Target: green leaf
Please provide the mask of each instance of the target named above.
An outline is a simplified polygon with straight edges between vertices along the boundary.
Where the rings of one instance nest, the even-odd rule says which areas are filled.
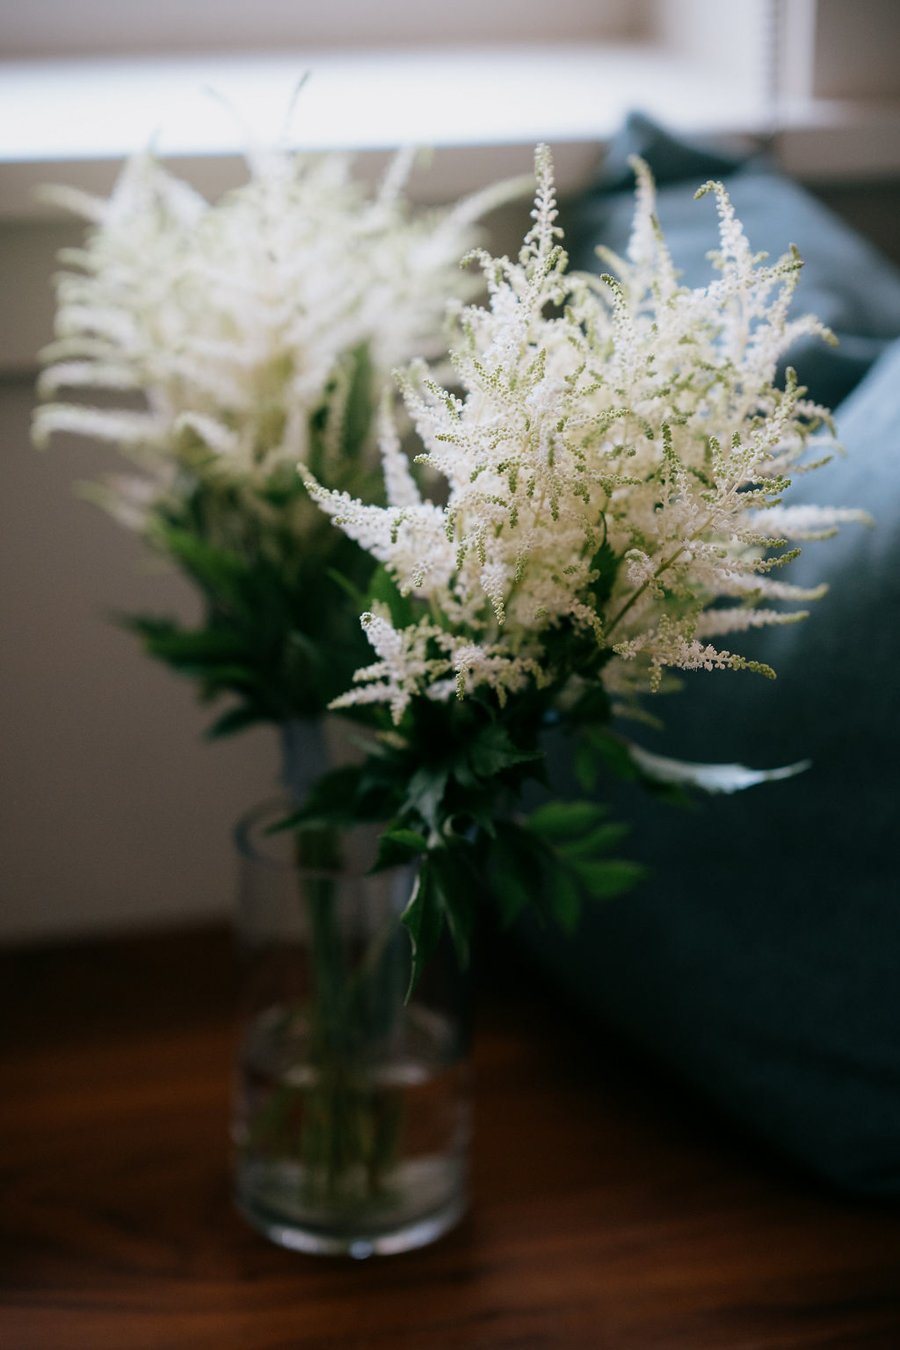
[[[544,892],[544,896],[546,904],[563,930],[570,934],[576,930],[581,914],[582,908],[581,892],[576,879],[571,872],[558,865],[548,869]]]
[[[570,802],[552,801],[537,807],[528,817],[528,827],[546,839],[554,841],[572,839],[594,829],[606,819],[607,811],[601,804],[585,801]]]
[[[244,654],[243,644],[238,636],[232,631],[217,628],[185,629],[172,620],[143,616],[135,616],[123,620],[125,626],[142,638],[149,651],[156,656],[174,663],[187,663],[199,667],[230,661]]]
[[[442,932],[444,919],[440,890],[430,863],[430,859],[427,855],[421,863],[410,899],[401,917],[409,933],[411,941],[411,968],[409,985],[406,996],[408,1000],[416,986],[424,968],[435,948]]]
[[[207,700],[222,691],[258,696],[264,680],[253,664],[255,653],[250,652],[241,634],[222,627],[210,627],[192,630],[182,628],[172,621],[139,616],[125,621],[125,626],[141,638],[148,654],[164,662],[180,674],[192,677],[200,682],[200,696]]]
[[[545,903],[565,930],[572,931],[578,922],[584,892],[592,899],[606,899],[627,891],[645,875],[645,869],[630,861],[604,856],[617,845],[628,831],[627,825],[608,820],[606,808],[598,803],[587,801],[549,802],[537,808],[527,820],[527,828],[542,841],[552,859],[544,892]]]
[[[541,898],[542,872],[544,852],[539,842],[524,829],[509,822],[497,822],[496,834],[489,853],[490,875],[489,882],[490,894],[497,906],[502,924],[509,927],[524,910]]]
[[[636,767],[627,749],[625,742],[618,736],[604,728],[586,728],[582,734],[581,742],[585,755],[590,755],[596,767],[601,765],[625,781],[634,781],[639,777]]]
[[[302,806],[278,823],[277,830],[299,827],[303,828],[348,825],[355,824],[361,818],[356,807],[356,799],[360,776],[359,765],[346,765],[326,773],[316,781]]]
[[[370,871],[374,873],[408,863],[414,854],[426,852],[428,847],[427,839],[422,834],[409,829],[398,827],[385,830],[379,838],[376,860]]]
[[[410,851],[425,851],[427,847],[427,840],[421,833],[406,828],[398,827],[386,832],[384,837],[396,843]]]
[[[572,864],[573,871],[592,899],[599,900],[608,899],[624,893],[633,888],[646,874],[646,869],[640,865],[626,860],[615,859],[601,860],[579,860]]]
[[[350,385],[343,411],[341,427],[342,448],[345,459],[351,460],[357,458],[367,437],[372,420],[373,400],[373,375],[371,358],[366,344],[359,344],[350,355],[353,367]]]
[[[574,860],[607,853],[619,843],[630,831],[630,827],[624,823],[608,822],[582,835],[560,842],[558,847],[560,855],[569,860]]]
[[[444,832],[450,831],[463,835],[475,830],[480,830],[489,838],[495,838],[497,829],[496,802],[492,794],[488,792],[477,794],[468,794],[463,807],[459,810],[446,817]]]
[[[244,705],[228,710],[209,726],[205,733],[206,738],[211,740],[218,739],[234,734],[248,727],[268,720],[260,711],[248,705]]]
[[[233,664],[212,665],[207,668],[187,661],[171,662],[183,674],[193,675],[202,680],[206,689],[210,693],[219,692],[225,689],[242,693],[253,690],[258,684],[257,674],[251,667]]]
[[[467,748],[466,757],[476,778],[486,779],[515,766],[544,759],[543,751],[523,750],[514,744],[506,728],[497,722],[482,729]]]
[[[477,888],[474,875],[466,863],[467,846],[461,845],[455,847],[434,849],[427,857],[439,890],[445,916],[461,967],[465,969],[469,962],[472,932],[474,927]]]
[[[220,599],[225,596],[235,599],[241,595],[241,589],[251,575],[251,564],[241,556],[211,545],[200,539],[190,531],[169,526],[164,533],[164,545],[172,555],[206,591]]]
[[[403,805],[403,812],[413,812],[431,829],[440,829],[440,809],[450,772],[446,766],[436,765],[423,765],[410,777]]]

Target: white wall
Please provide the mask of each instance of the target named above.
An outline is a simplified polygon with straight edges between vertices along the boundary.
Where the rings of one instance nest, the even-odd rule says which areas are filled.
[[[233,884],[229,829],[238,814],[275,790],[274,736],[263,730],[225,744],[206,745],[201,740],[204,717],[187,684],[143,656],[134,640],[110,623],[107,614],[139,608],[184,609],[190,600],[176,576],[150,573],[140,543],[74,494],[73,481],[94,476],[109,464],[102,451],[74,443],[40,454],[29,446],[28,425],[33,396],[30,380],[0,383],[0,499],[4,505],[0,547],[0,937],[15,938],[191,920],[229,910]]]

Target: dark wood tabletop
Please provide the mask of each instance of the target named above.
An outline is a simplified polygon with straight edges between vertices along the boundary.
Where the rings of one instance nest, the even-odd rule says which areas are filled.
[[[0,1345],[5,1350],[382,1350],[513,1350],[749,1350],[900,1348],[900,1210],[835,1195],[744,1138],[658,1073],[585,1024],[525,970],[482,971],[478,994],[473,1208],[460,1227],[431,1247],[401,1256],[356,1262],[300,1256],[272,1246],[247,1227],[231,1206],[227,1132],[234,992],[228,935],[213,930],[0,953],[0,1027],[3,1038],[0,1177]]]

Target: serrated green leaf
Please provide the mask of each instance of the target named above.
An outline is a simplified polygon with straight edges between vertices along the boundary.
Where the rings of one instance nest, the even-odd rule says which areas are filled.
[[[543,751],[523,750],[515,745],[506,729],[499,722],[483,728],[466,749],[466,758],[476,778],[487,779],[507,769],[521,764],[534,762],[543,758]]]

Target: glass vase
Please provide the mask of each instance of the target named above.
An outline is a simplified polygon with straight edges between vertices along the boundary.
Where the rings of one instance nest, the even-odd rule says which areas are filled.
[[[289,809],[285,802],[260,807],[239,823],[236,833],[240,870],[238,932],[242,971],[240,1038],[234,1096],[233,1131],[237,1205],[250,1223],[279,1245],[305,1252],[358,1257],[404,1251],[433,1241],[458,1221],[466,1208],[470,1117],[470,1041],[465,983],[450,948],[439,950],[409,998],[410,941],[399,920],[414,881],[411,869],[396,868],[370,875],[377,832],[270,832],[270,826]]]

